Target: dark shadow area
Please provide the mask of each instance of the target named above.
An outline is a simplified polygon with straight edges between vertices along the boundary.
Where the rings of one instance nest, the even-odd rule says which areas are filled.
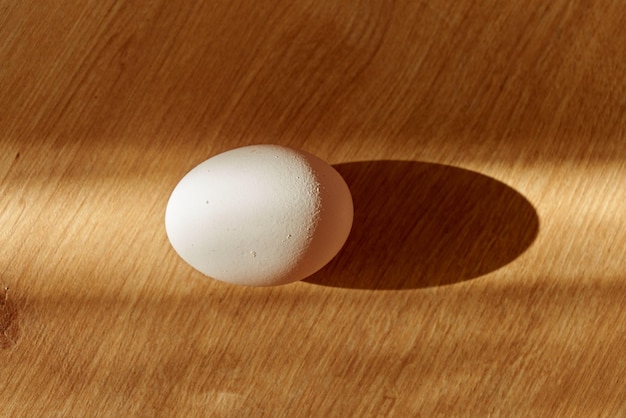
[[[531,245],[538,233],[539,221],[536,211],[530,202],[512,188],[492,178],[469,170],[432,163],[402,161],[367,161],[335,165],[350,187],[354,199],[355,217],[351,234],[341,252],[324,268],[306,280],[310,283],[335,287],[371,289],[408,289],[447,285],[475,278],[500,268],[515,259]]]
[[[14,346],[18,342],[20,331],[17,308],[14,302],[9,296],[9,287],[4,287],[3,291],[0,295],[0,349],[8,349]]]

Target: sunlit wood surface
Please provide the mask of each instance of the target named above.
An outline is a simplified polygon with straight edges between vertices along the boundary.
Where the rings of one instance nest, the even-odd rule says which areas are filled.
[[[195,416],[240,417],[625,416],[626,407],[626,5],[623,1],[355,1],[225,1],[0,1],[0,416]],[[336,166],[352,188],[357,212],[351,238],[337,258],[307,281],[274,288],[244,288],[220,283],[195,272],[172,251],[164,231],[164,209],[172,188],[189,169],[218,152],[255,143],[276,143],[306,150]]]

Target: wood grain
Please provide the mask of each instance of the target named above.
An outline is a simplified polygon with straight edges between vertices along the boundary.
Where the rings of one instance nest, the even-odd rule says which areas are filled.
[[[626,270],[626,7],[622,1],[369,1],[115,1],[0,1],[0,15],[0,286],[11,288],[0,296],[0,408],[2,416],[221,416],[226,417],[465,416],[625,416]],[[276,143],[303,149],[333,163],[351,185],[357,210],[352,236],[343,251],[327,267],[303,282],[275,288],[240,288],[205,278],[181,261],[169,246],[164,229],[164,208],[173,186],[192,166],[221,151],[252,143]]]

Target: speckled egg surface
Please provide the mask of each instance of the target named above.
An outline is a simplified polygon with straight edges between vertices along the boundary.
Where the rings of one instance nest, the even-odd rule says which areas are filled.
[[[349,188],[339,173],[324,161],[306,152],[275,145],[254,145],[235,149],[219,154],[198,165],[183,177],[172,192],[166,208],[165,221],[167,235],[175,251],[191,266],[208,276],[221,281],[239,285],[260,286],[280,285],[303,279],[319,270],[337,254],[348,237],[353,222],[353,204]]]

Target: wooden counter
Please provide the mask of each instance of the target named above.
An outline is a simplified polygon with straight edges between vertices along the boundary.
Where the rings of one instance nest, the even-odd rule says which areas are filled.
[[[182,416],[249,417],[626,416],[626,4],[621,1],[318,1],[45,1],[19,2],[0,0],[0,285],[9,289],[0,292],[0,416]],[[226,149],[257,143],[275,143],[306,150],[333,164],[349,183],[355,200],[355,222],[349,242],[331,263],[306,281],[274,288],[242,288],[208,279],[185,264],[170,247],[164,229],[164,209],[173,186],[196,164]]]

